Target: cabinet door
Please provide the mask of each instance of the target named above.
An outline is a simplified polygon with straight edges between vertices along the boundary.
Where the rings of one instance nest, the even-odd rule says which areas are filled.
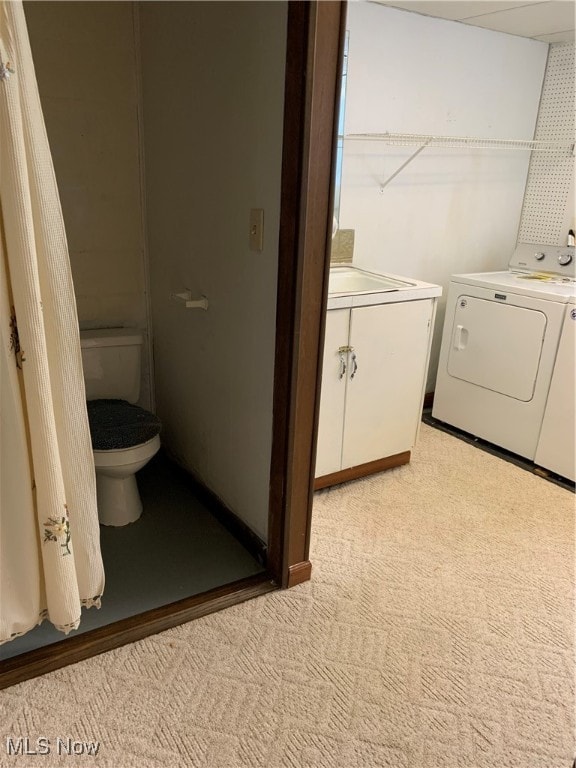
[[[338,348],[348,344],[350,309],[340,309],[327,311],[322,376],[321,395],[315,476],[319,477],[341,470],[342,438],[347,375],[348,371],[343,373]],[[344,352],[343,359],[348,366],[347,356]]]
[[[358,368],[352,379],[350,368],[347,386],[342,459],[342,468],[351,467],[410,450],[414,444],[421,416],[421,407],[426,373],[433,306],[433,300],[423,300],[356,308],[351,311],[349,344],[353,347]]]

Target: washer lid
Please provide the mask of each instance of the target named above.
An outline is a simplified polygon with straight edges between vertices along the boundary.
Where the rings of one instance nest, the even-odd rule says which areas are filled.
[[[143,338],[142,334],[139,330],[131,328],[109,328],[105,329],[97,329],[80,331],[81,348],[86,348],[112,346],[134,346],[143,344]]]
[[[572,297],[576,296],[576,282],[570,281],[563,282],[557,277],[536,278],[533,273],[524,273],[508,271],[492,272],[452,275],[450,279],[454,282],[466,285],[473,285],[490,289],[524,295],[539,299],[563,303],[567,303]]]

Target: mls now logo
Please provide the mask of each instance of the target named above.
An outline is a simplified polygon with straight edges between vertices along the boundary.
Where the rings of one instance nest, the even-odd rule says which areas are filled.
[[[8,755],[46,755],[50,753],[51,749],[49,739],[45,737],[40,737],[34,741],[26,737],[12,738],[7,736],[6,743],[6,747]]]
[[[6,742],[6,750],[8,755],[47,755],[54,752],[60,755],[78,755],[97,756],[100,746],[100,742],[88,742],[78,741],[71,738],[65,738],[57,737],[53,745],[50,739],[43,737],[33,740],[27,737],[7,737]]]

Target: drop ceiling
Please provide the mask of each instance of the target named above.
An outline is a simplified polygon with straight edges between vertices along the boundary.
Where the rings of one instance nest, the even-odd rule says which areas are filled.
[[[492,30],[535,39],[550,43],[574,41],[575,15],[576,3],[572,0],[518,0],[514,1],[486,0],[374,0],[382,4],[405,10],[440,18],[456,21]]]

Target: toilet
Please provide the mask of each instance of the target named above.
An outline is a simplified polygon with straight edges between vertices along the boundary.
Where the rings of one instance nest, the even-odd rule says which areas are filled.
[[[101,525],[122,526],[137,520],[143,511],[135,475],[159,450],[161,422],[154,414],[136,405],[140,392],[141,353],[143,337],[139,330],[126,328],[114,328],[80,331],[82,359],[89,421],[96,473],[98,514]]]

